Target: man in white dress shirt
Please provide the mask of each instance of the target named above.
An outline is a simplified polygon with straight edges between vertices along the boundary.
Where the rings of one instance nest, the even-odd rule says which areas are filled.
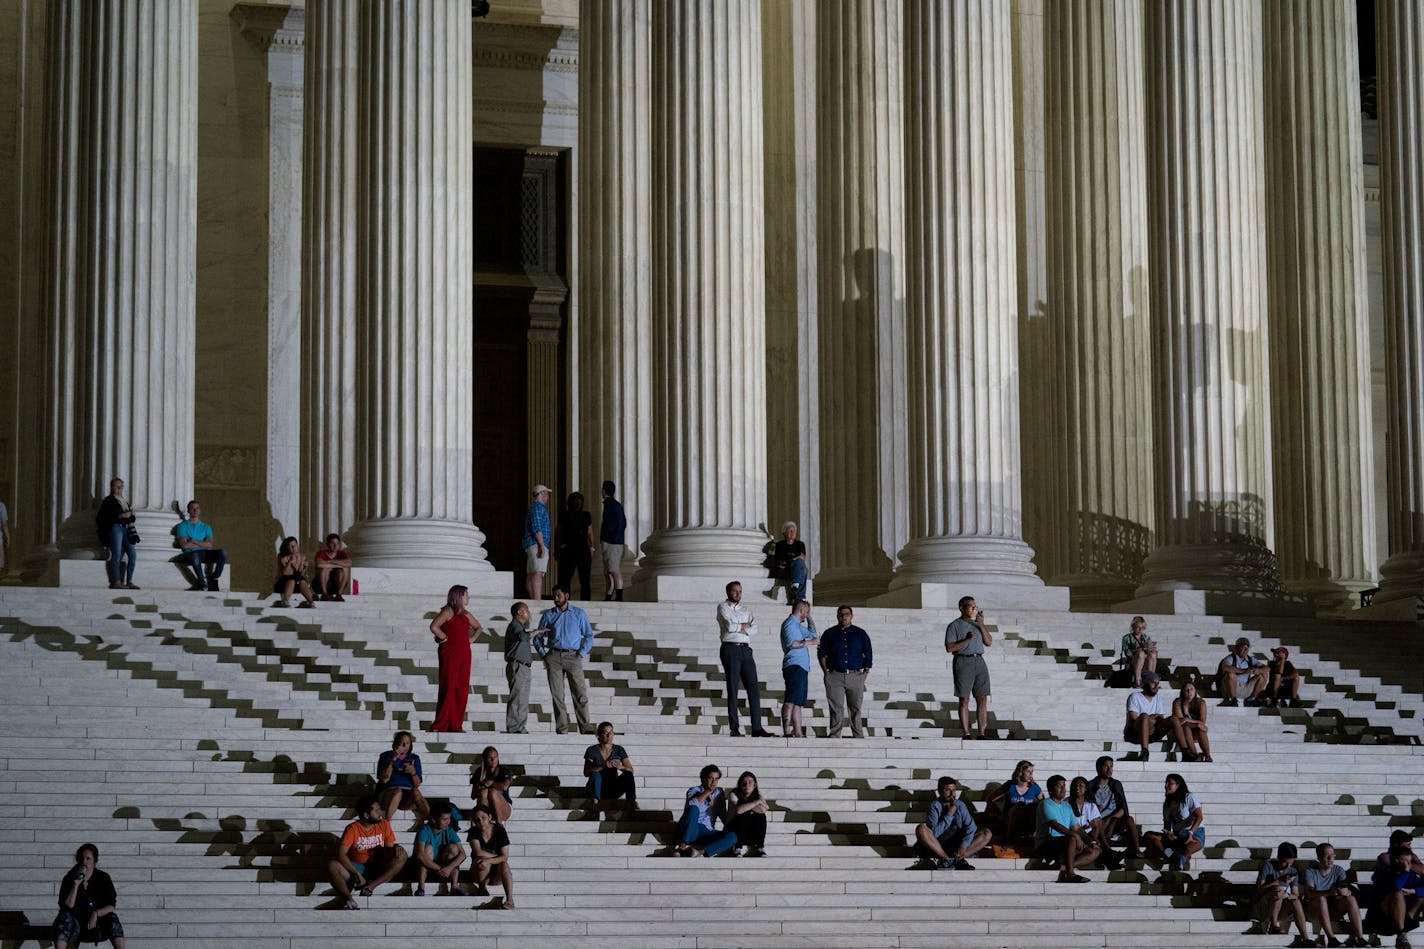
[[[742,604],[742,586],[734,580],[726,585],[727,598],[718,606],[717,615],[721,643],[720,657],[726,678],[727,701],[731,735],[738,737],[742,734],[739,725],[738,704],[739,686],[745,686],[748,695],[753,737],[769,737],[770,733],[762,728],[758,676],[751,641],[757,630],[756,621],[750,609]]]

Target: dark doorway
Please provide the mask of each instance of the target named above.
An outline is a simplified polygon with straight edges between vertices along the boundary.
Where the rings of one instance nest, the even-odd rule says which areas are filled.
[[[522,523],[533,479],[544,480],[556,489],[566,467],[565,407],[567,288],[565,257],[566,154],[547,150],[476,148],[474,152],[474,349],[473,515],[486,537],[486,548],[493,567],[515,573],[515,594],[523,592]]]

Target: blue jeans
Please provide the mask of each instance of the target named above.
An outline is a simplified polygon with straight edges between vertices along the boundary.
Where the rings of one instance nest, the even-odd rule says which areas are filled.
[[[789,598],[792,605],[797,601],[805,598],[805,593],[808,576],[808,570],[807,561],[803,559],[796,559],[791,561],[788,579],[790,584]]]
[[[636,801],[636,783],[633,775],[628,772],[607,768],[595,771],[590,775],[586,786],[590,797],[602,800],[611,800],[625,796],[630,803]]]
[[[689,805],[685,810],[678,827],[678,841],[701,849],[707,857],[714,857],[733,848],[737,842],[736,834],[726,830],[720,831],[708,830],[698,822],[698,811]]]
[[[207,579],[210,583],[217,580],[221,576],[227,560],[225,550],[220,548],[190,548],[179,552],[181,556],[192,571],[196,582],[202,582],[204,578],[202,565],[206,563],[210,568],[207,574]]]
[[[109,583],[114,584],[122,582],[127,583],[132,581],[135,563],[135,547],[129,542],[126,527],[117,523],[111,526],[106,543],[109,553],[106,563],[106,569]],[[123,566],[122,559],[125,555],[127,559],[127,567]]]

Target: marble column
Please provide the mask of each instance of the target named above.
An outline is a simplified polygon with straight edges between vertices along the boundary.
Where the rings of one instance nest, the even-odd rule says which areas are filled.
[[[967,0],[948,5],[936,0],[908,0],[905,7],[906,67],[906,198],[908,280],[907,323],[911,535],[892,587],[954,583],[957,590],[1006,604],[1011,588],[1041,587],[1032,563],[1033,551],[1022,541],[1016,304],[1016,260],[1013,125],[1010,100],[1012,43],[1009,0]]]
[[[303,118],[302,252],[301,257],[301,381],[305,410],[300,431],[300,536],[306,544],[349,528],[356,520],[356,354],[357,204],[359,8],[343,0],[311,0],[306,10],[305,103]]]
[[[597,522],[601,509],[597,493],[604,479],[614,481],[627,518],[624,560],[626,581],[642,541],[651,534],[654,465],[647,463],[652,454],[653,403],[651,151],[651,29],[653,0],[581,0],[579,11],[579,244],[581,255],[578,343],[581,447],[579,483]]]
[[[1424,10],[1408,0],[1376,0],[1376,20],[1380,170],[1383,253],[1386,390],[1388,395],[1387,464],[1388,506],[1388,558],[1381,569],[1381,588],[1375,603],[1411,598],[1424,603],[1424,220],[1418,211],[1424,204]]]
[[[1369,358],[1369,314],[1356,13],[1353,0],[1268,0],[1263,4],[1267,190],[1268,312],[1277,555],[1286,588],[1312,599],[1319,610],[1349,608],[1359,591],[1374,586],[1376,547]]]
[[[819,327],[819,444],[822,500],[835,514],[822,520],[820,540],[821,571],[813,578],[819,595],[858,601],[886,591],[907,521],[906,429],[901,420],[905,394],[903,145],[902,6],[899,0],[834,0],[820,5],[818,21],[817,223]]]
[[[63,555],[87,555],[96,547],[93,508],[115,474],[125,479],[140,534],[160,550],[176,520],[173,503],[186,504],[193,492],[197,79],[197,0],[58,0],[50,5],[49,225],[45,308],[49,324],[47,378],[49,396],[47,533]]]
[[[1146,561],[1140,595],[1186,590],[1249,594],[1279,591],[1279,576],[1269,544],[1272,528],[1265,334],[1265,268],[1259,4],[1227,0],[1159,0],[1147,6],[1146,62],[1152,63],[1148,96],[1148,144],[1157,518],[1158,546]]]
[[[764,238],[760,4],[749,0],[665,0],[653,9],[653,112],[652,135],[654,363],[654,533],[645,544],[642,571],[661,595],[672,586],[654,582],[660,577],[702,577],[710,588],[725,580],[761,578],[766,529],[766,459]]]
[[[377,567],[387,574],[404,567],[427,578],[431,589],[445,586],[447,576],[489,571],[481,533],[472,522],[472,209],[473,100],[470,7],[461,0],[374,0],[360,5],[356,221],[356,523],[349,538],[356,567]]]
[[[1103,609],[1133,596],[1150,545],[1152,520],[1152,462],[1145,100],[1142,54],[1142,7],[1138,0],[1056,0],[1045,6],[1047,121],[1047,252],[1049,273],[1048,318],[1053,327],[1054,388],[1051,400],[1058,469],[1054,475],[1060,528],[1055,537],[1053,581],[1072,588],[1074,606]]]

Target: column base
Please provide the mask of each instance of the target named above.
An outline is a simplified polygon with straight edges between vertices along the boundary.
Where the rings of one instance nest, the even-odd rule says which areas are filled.
[[[1424,550],[1409,550],[1392,554],[1380,568],[1380,590],[1372,599],[1372,605],[1384,605],[1394,601],[1424,598]]]
[[[1317,615],[1342,616],[1355,610],[1359,603],[1359,592],[1372,587],[1374,583],[1342,583],[1324,579],[1317,581],[1295,582],[1287,582],[1287,589],[1294,595],[1303,598],[1312,605],[1314,611]]]
[[[998,583],[967,579],[963,582],[945,583],[911,583],[894,588],[887,593],[870,598],[867,605],[878,607],[945,610],[957,611],[959,598],[967,595],[974,597],[978,605],[990,617],[1007,609],[1057,611],[1068,611],[1070,607],[1070,592],[1068,588],[1046,586],[1041,583],[1030,584]]]
[[[485,537],[474,524],[461,521],[407,518],[385,518],[359,521],[346,532],[343,539],[352,556],[354,577],[358,568],[454,571],[467,578],[473,572],[494,572],[483,546]]]
[[[639,571],[640,581],[656,576],[720,578],[722,584],[734,580],[743,581],[766,577],[766,548],[770,541],[769,536],[760,530],[717,528],[683,528],[658,530],[643,544],[643,557]]]
[[[1043,587],[1043,583],[1036,573],[1033,562],[1034,550],[1020,539],[970,536],[917,538],[910,541],[900,553],[901,563],[890,585],[891,592],[905,586],[928,583],[979,584]]]
[[[1244,540],[1217,544],[1182,544],[1159,547],[1148,556],[1143,565],[1143,579],[1135,594],[1138,598],[1177,591],[1203,591],[1253,599],[1277,597],[1291,598],[1282,585],[1275,555],[1268,547],[1256,541]]]
[[[764,569],[761,576],[744,576],[650,575],[640,571],[633,581],[625,586],[625,599],[636,602],[694,602],[706,605],[708,622],[715,625],[712,609],[726,598],[725,585],[734,579],[741,583],[743,591],[743,603],[754,611],[766,609],[773,600],[784,602],[784,595],[778,596],[784,589],[779,582],[765,576]]]
[[[1310,617],[1314,615],[1312,604],[1305,598],[1284,593],[1268,594],[1254,594],[1243,592],[1220,592],[1204,590],[1177,589],[1141,596],[1115,604],[1111,608],[1111,612],[1127,614],[1161,614],[1207,616],[1241,616]]]
[[[1071,610],[1083,612],[1111,612],[1114,605],[1133,597],[1136,587],[1135,582],[1119,577],[1080,574],[1073,576],[1060,576],[1052,578],[1053,585],[1070,588]]]
[[[486,563],[482,571],[467,565],[452,565],[448,563],[439,567],[390,567],[368,566],[353,562],[352,578],[359,586],[360,595],[373,594],[407,594],[444,598],[451,586],[462,585],[468,587],[470,597],[491,596],[509,598],[514,597],[514,573],[495,571]]]
[[[108,579],[104,560],[87,557],[61,557],[50,560],[38,581],[39,585],[83,589],[108,589]],[[190,576],[173,561],[174,551],[160,549],[158,557],[146,557],[141,544],[136,561],[134,581],[143,591],[189,591],[191,586]],[[230,561],[218,581],[219,592],[230,592],[231,566]]]
[[[894,575],[889,569],[879,570],[831,569],[821,571],[814,576],[814,585],[819,594],[829,600],[852,605],[868,604],[872,598],[886,594]]]

